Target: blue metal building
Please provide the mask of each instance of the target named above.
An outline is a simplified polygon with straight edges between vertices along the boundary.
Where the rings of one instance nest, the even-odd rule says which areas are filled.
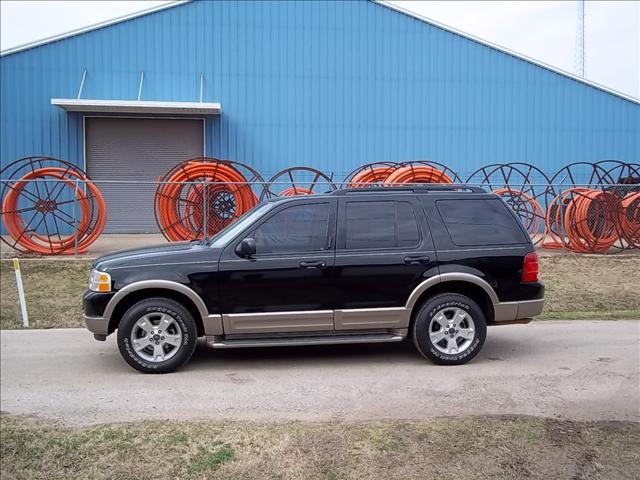
[[[136,164],[136,151],[126,156],[137,136],[144,138],[146,129],[185,139],[184,153],[193,151],[249,164],[266,177],[284,167],[310,165],[339,178],[359,165],[377,161],[436,160],[465,175],[487,163],[517,161],[533,163],[550,174],[569,162],[609,159],[637,162],[640,157],[640,101],[376,1],[200,1],[182,2],[5,52],[1,58],[1,165],[27,155],[49,155],[75,162],[94,176],[157,176],[145,163]],[[159,130],[141,120],[173,119]],[[183,133],[176,134],[180,118],[193,122]],[[113,146],[125,132],[132,136],[128,143]],[[128,159],[109,170],[115,157]],[[147,138],[140,147],[155,151]]]

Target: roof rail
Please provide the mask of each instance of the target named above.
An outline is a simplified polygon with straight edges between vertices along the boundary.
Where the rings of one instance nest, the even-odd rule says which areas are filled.
[[[364,185],[358,188],[350,188],[340,189],[330,192],[331,195],[339,195],[358,194],[391,192],[395,193],[406,192],[416,193],[435,192],[459,192],[482,193],[488,193],[483,188],[464,184],[407,184],[399,186],[371,185]]]

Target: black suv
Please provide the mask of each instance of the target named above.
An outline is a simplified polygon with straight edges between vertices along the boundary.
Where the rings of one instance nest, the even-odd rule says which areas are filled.
[[[421,354],[439,364],[454,365],[469,361],[479,352],[485,340],[487,325],[526,323],[543,310],[544,285],[538,281],[538,260],[528,234],[510,208],[495,195],[473,186],[417,186],[346,189],[322,195],[277,198],[261,204],[211,239],[114,253],[97,259],[91,272],[89,289],[84,296],[84,321],[96,339],[103,340],[117,329],[119,349],[127,363],[143,372],[170,372],[190,359],[198,337],[205,336],[208,347],[221,348],[378,342],[395,342],[410,337]]]

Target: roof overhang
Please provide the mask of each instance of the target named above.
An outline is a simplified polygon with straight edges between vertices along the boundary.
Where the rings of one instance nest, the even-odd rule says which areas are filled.
[[[190,102],[154,101],[101,100],[81,99],[69,99],[51,98],[51,104],[59,107],[69,112],[104,113],[154,114],[191,115],[195,114],[202,115],[218,115],[222,112],[220,103]]]
[[[126,15],[90,25],[38,40],[4,50],[0,52],[0,56],[8,55],[32,48],[36,47],[84,33],[133,19],[142,16],[178,6],[189,2],[192,0],[174,0],[164,4]]]

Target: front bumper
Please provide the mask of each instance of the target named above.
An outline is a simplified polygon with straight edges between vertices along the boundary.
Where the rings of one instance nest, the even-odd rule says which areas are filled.
[[[89,331],[93,333],[96,340],[100,340],[104,341],[108,334],[108,320],[102,317],[89,316],[83,313],[83,319],[86,326]]]
[[[83,310],[86,315],[92,317],[99,317],[104,316],[104,313],[109,302],[114,296],[116,292],[110,292],[106,293],[96,292],[90,290],[86,290],[83,296]]]
[[[114,295],[114,292],[105,293],[95,292],[88,290],[83,294],[83,316],[84,322],[88,330],[94,334],[94,338],[98,340],[105,340],[108,333],[109,320],[103,317],[107,305]]]

